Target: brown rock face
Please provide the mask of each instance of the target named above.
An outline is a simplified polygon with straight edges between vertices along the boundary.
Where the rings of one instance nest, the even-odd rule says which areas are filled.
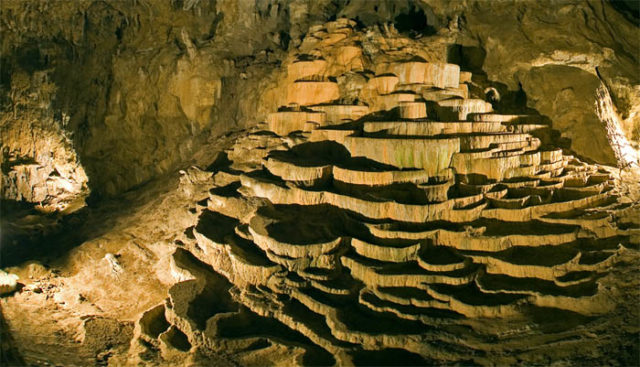
[[[89,186],[96,196],[113,196],[175,169],[184,164],[207,137],[237,128],[244,128],[283,103],[288,92],[278,89],[280,75],[272,72],[285,58],[288,45],[300,45],[309,24],[337,15],[356,19],[363,25],[374,25],[393,21],[396,28],[414,36],[443,36],[447,41],[432,42],[428,48],[414,47],[413,55],[432,61],[427,68],[411,60],[397,66],[405,71],[388,70],[390,64],[380,61],[372,71],[381,76],[379,89],[390,83],[383,69],[398,76],[400,83],[425,78],[439,88],[455,87],[444,77],[454,75],[441,69],[449,61],[486,78],[502,97],[502,113],[512,107],[512,98],[521,88],[528,98],[519,102],[521,109],[532,108],[549,117],[578,155],[602,163],[616,163],[595,112],[596,67],[607,83],[624,132],[636,150],[639,142],[637,54],[634,50],[637,27],[605,1],[572,1],[552,6],[527,2],[425,1],[292,1],[235,2],[172,1],[146,6],[141,3],[86,1],[53,5],[45,0],[32,2],[6,0],[0,10],[2,15],[3,93],[10,94],[10,74],[44,72],[57,90],[51,110],[55,116],[65,115],[69,120],[59,126],[70,140],[89,179]],[[311,84],[304,75],[312,73],[324,82],[336,82],[342,98],[353,101],[363,82],[360,74],[347,74],[335,81],[322,79],[331,73],[363,72],[370,50],[346,45],[333,48],[339,56],[331,66],[313,58],[291,64],[290,76],[302,81],[291,89],[315,88],[320,101],[336,96],[336,85]],[[332,33],[330,38],[322,38],[323,46],[332,46],[347,37],[348,33]],[[304,105],[319,100],[287,100]],[[305,42],[313,42],[323,35],[318,33]],[[4,127],[19,131],[19,123]]]
[[[588,351],[600,342],[588,336],[601,331],[597,325],[618,325],[620,283],[628,279],[613,270],[626,261],[637,261],[638,194],[627,190],[613,170],[585,163],[554,146],[549,122],[539,114],[503,114],[495,112],[474,87],[474,76],[461,75],[456,65],[425,60],[409,62],[415,43],[392,31],[379,39],[376,32],[357,32],[352,21],[342,19],[315,28],[283,67],[291,73],[280,88],[293,103],[269,114],[265,122],[238,136],[210,174],[194,169],[184,173],[185,190],[197,182],[199,205],[191,212],[194,225],[181,234],[171,257],[171,271],[177,282],[169,288],[167,300],[145,311],[135,325],[128,353],[112,357],[120,363],[198,363],[368,365],[383,362],[423,365],[450,363],[481,364],[540,363],[545,360],[596,361],[606,357]],[[337,90],[332,82],[353,71],[331,68],[342,56],[336,49],[359,55],[352,48],[364,47],[373,52],[359,63],[367,70],[384,61],[384,74],[361,72],[365,82],[356,90]],[[112,271],[127,277],[125,260],[107,254]],[[434,79],[449,81],[443,89],[422,71],[434,68],[445,74]],[[346,94],[353,96],[363,105],[344,104]],[[314,87],[298,88],[300,74]],[[299,64],[310,58],[317,60],[303,68]],[[570,334],[574,341],[557,345]],[[620,349],[620,341],[609,344]]]
[[[60,4],[43,0],[31,2],[7,0],[0,7],[2,27],[2,112],[17,112],[18,118],[28,113],[26,105],[9,104],[13,76],[44,74],[56,91],[52,96],[51,115],[66,115],[65,123],[57,121],[57,126],[71,141],[73,148],[89,178],[89,185],[96,197],[113,196],[174,170],[189,160],[198,146],[209,137],[252,124],[254,117],[274,108],[259,97],[274,84],[269,77],[287,46],[291,35],[300,34],[315,14],[322,19],[327,1],[314,2],[296,1],[290,4],[268,4],[231,1],[205,2],[189,0],[157,3],[85,1]],[[22,125],[19,121],[3,124],[3,130],[20,130]],[[3,151],[13,143],[2,141]]]
[[[611,164],[616,162],[613,153],[604,138],[605,134],[593,107],[598,86],[597,69],[614,92],[618,112],[621,116],[628,139],[636,141],[634,148],[638,149],[640,121],[637,116],[640,80],[637,71],[638,59],[637,44],[632,44],[638,33],[638,19],[630,20],[615,10],[609,1],[571,1],[560,4],[516,2],[503,2],[491,3],[471,1],[461,1],[452,6],[444,6],[439,0],[424,0],[441,19],[450,19],[449,28],[458,27],[462,36],[457,55],[459,60],[470,66],[474,66],[485,72],[489,80],[507,84],[509,91],[521,88],[527,96],[526,105],[551,118],[555,127],[571,140],[571,148],[579,155],[598,162]]]
[[[69,122],[69,115],[55,115],[51,108],[56,89],[55,85],[49,80],[46,71],[31,75],[24,73],[17,73],[13,75],[9,96],[11,109],[7,109],[0,117],[0,133],[2,137],[2,177],[0,189],[0,197],[4,200],[37,204],[40,210],[48,212],[61,211],[71,211],[83,206],[85,197],[90,193],[87,184],[88,178],[73,147],[69,134],[63,127]]]
[[[0,348],[2,364],[123,365],[335,365],[632,365],[637,359],[640,222],[640,173],[632,163],[623,170],[589,161],[614,162],[610,142],[628,139],[625,148],[635,154],[634,55],[623,52],[628,42],[603,33],[629,33],[628,21],[603,2],[563,3],[548,9],[537,3],[405,1],[182,1],[160,3],[64,2],[56,9],[49,3],[7,2],[0,20],[30,37],[13,32],[3,42],[11,72],[1,76],[8,84],[2,118],[2,199],[39,203],[42,209],[71,212],[81,206],[90,189],[105,200],[65,216],[10,213],[19,219],[2,217],[3,239],[0,278]],[[30,42],[51,30],[51,61],[26,62]],[[53,16],[39,29],[31,19],[49,11]],[[78,66],[78,73],[67,79],[61,69]]]

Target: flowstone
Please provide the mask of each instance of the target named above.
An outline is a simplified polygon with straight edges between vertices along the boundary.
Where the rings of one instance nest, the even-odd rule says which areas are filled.
[[[140,337],[166,355],[207,350],[253,354],[258,353],[271,363],[346,365],[411,362],[416,365],[459,363],[487,365],[510,364],[519,361],[540,362],[539,350],[550,350],[559,358],[571,358],[577,348],[593,345],[580,325],[614,310],[612,291],[603,285],[611,268],[627,256],[639,238],[637,205],[622,199],[612,171],[580,160],[553,146],[548,122],[540,115],[507,115],[494,112],[490,103],[468,94],[474,85],[472,74],[457,65],[419,60],[390,39],[379,51],[386,64],[376,68],[376,58],[364,58],[363,42],[371,47],[352,21],[341,19],[318,28],[303,41],[296,58],[288,63],[287,99],[290,103],[243,137],[226,153],[232,161],[215,171],[209,199],[201,209],[200,221],[177,254],[186,270],[208,266],[223,276],[199,275],[191,270],[194,279],[174,286],[166,305],[150,309],[140,322]],[[347,92],[333,82],[348,73],[361,73],[368,81],[359,87],[360,99],[355,103],[344,103]],[[221,307],[204,314],[190,311],[196,303]],[[282,348],[290,348],[292,360],[269,360],[281,355]]]

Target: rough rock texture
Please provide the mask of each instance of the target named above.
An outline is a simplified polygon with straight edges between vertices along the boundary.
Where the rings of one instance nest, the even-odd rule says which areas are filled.
[[[143,1],[108,2],[100,1],[62,2],[7,0],[1,5],[3,111],[25,112],[25,105],[11,106],[9,96],[12,77],[23,74],[43,74],[55,88],[54,111],[69,118],[59,128],[73,138],[73,146],[89,177],[89,185],[96,196],[117,194],[167,172],[189,159],[198,145],[210,134],[218,134],[248,124],[250,115],[258,114],[269,103],[261,103],[260,94],[272,83],[267,76],[277,69],[279,53],[287,47],[290,34],[300,34],[315,14],[325,14],[323,2],[276,2],[220,1],[216,2],[184,1],[149,2]],[[20,122],[12,122],[7,128],[21,130]]]
[[[387,21],[394,15],[396,28],[405,30],[416,35],[434,33],[452,35],[455,45],[450,48],[449,60],[460,64],[466,70],[484,74],[495,86],[508,107],[520,91],[527,95],[521,103],[551,118],[555,127],[571,140],[572,148],[581,156],[603,163],[616,163],[612,152],[609,148],[593,105],[599,83],[596,68],[612,92],[614,103],[623,122],[623,129],[637,150],[640,137],[640,118],[638,114],[640,93],[638,69],[638,11],[636,2],[628,2],[632,8],[626,7],[624,2],[588,1],[537,2],[517,1],[490,2],[475,0],[446,1],[442,0],[423,0],[416,2],[350,0],[339,14],[357,17],[367,25]]]
[[[490,108],[460,113],[459,107],[478,98],[460,98],[459,71],[450,64],[437,79],[424,73],[433,63],[409,60],[416,45],[391,31],[379,44],[374,31],[366,33],[369,43],[344,18],[313,30],[300,47],[297,61],[321,54],[322,66],[312,65],[307,80],[338,79],[353,71],[330,68],[341,56],[325,49],[342,50],[359,45],[378,51],[357,66],[388,64],[379,75],[398,77],[399,83],[379,94],[377,75],[366,75],[356,99],[367,104],[370,113],[335,124],[326,117],[308,121],[309,112],[284,110],[274,113],[288,118],[275,118],[251,130],[246,140],[239,139],[227,155],[232,159],[212,177],[215,185],[193,231],[195,239],[184,244],[189,252],[229,280],[234,300],[262,317],[274,318],[332,355],[324,364],[360,365],[387,358],[417,365],[456,363],[485,365],[561,361],[571,364],[595,363],[603,357],[588,347],[591,343],[578,334],[596,332],[589,320],[607,320],[623,302],[613,284],[620,278],[611,270],[623,261],[637,261],[638,217],[637,197],[603,167],[588,165],[549,145],[549,127],[540,115],[510,115],[493,113]],[[204,327],[194,328],[195,320],[186,315],[169,322],[184,332],[191,352],[208,343],[200,339],[226,335],[227,316],[213,314]],[[342,94],[329,103],[311,88],[294,88],[294,100],[306,102],[299,110],[343,106]],[[400,106],[410,101],[431,106],[415,118],[407,117]],[[452,81],[446,89],[436,88],[440,79]],[[247,140],[254,143],[251,155],[244,154]],[[465,120],[437,121],[452,115]],[[387,96],[404,96],[390,104]],[[288,77],[288,84],[300,83],[299,79]]]
[[[616,11],[605,1],[566,1],[555,4],[512,1],[491,2],[475,1],[458,1],[443,7],[441,2],[425,0],[432,11],[447,21],[449,27],[460,28],[461,61],[468,57],[468,62],[486,73],[489,80],[507,84],[501,93],[521,89],[527,96],[526,105],[551,118],[555,127],[571,140],[572,149],[582,156],[603,163],[615,163],[613,153],[608,146],[602,127],[593,107],[599,82],[596,69],[598,70],[611,90],[627,136],[637,143],[640,137],[640,118],[638,114],[640,95],[638,67],[638,19],[634,23]],[[464,47],[477,47],[481,50],[468,50]]]
[[[459,0],[305,0],[29,1],[0,1],[0,123],[2,162],[0,263],[2,267],[0,309],[0,364],[107,365],[576,365],[632,365],[639,360],[638,336],[640,175],[636,165],[639,127],[637,17],[621,11],[620,3],[593,1],[540,2]],[[610,145],[626,140],[623,153],[615,155]],[[625,166],[621,170],[597,163]]]
[[[73,147],[68,131],[63,127],[69,122],[69,116],[55,113],[51,105],[56,92],[56,87],[49,79],[46,71],[29,74],[25,72],[16,72],[12,77],[10,90],[8,94],[9,102],[0,118],[0,134],[2,138],[2,154],[0,161],[2,168],[2,177],[0,189],[0,197],[5,200],[20,201],[35,203],[44,211],[70,211],[84,205],[84,199],[89,193],[86,174]]]
[[[511,1],[492,2],[469,0],[452,2],[436,0],[412,1],[363,0],[343,1],[213,1],[175,0],[163,2],[133,1],[110,2],[98,1],[63,2],[6,0],[0,9],[2,26],[2,89],[3,111],[24,110],[24,106],[9,106],[12,75],[42,73],[56,89],[53,110],[64,135],[71,138],[74,151],[89,178],[89,187],[96,196],[117,194],[181,166],[207,136],[246,126],[273,107],[277,76],[272,74],[286,54],[282,51],[299,44],[309,25],[337,16],[352,17],[365,26],[394,22],[397,29],[413,36],[439,34],[447,37],[448,59],[468,70],[485,75],[504,103],[495,105],[506,108],[519,98],[520,106],[533,108],[552,119],[578,155],[603,163],[615,163],[593,105],[598,82],[596,67],[610,90],[625,133],[636,149],[639,138],[637,54],[637,27],[605,1],[566,1],[557,4]],[[342,86],[359,83],[357,75],[348,75],[337,82]],[[21,122],[5,125],[5,129],[20,130]]]
[[[19,275],[18,291],[2,298],[2,359],[6,364],[215,365],[523,365],[556,363],[566,365],[629,365],[638,359],[638,242],[640,238],[640,174],[634,166],[623,170],[583,162],[561,147],[553,122],[533,109],[504,111],[484,93],[489,83],[479,73],[460,72],[460,65],[447,63],[449,35],[438,34],[413,40],[390,26],[359,29],[355,21],[343,19],[311,27],[307,35],[287,53],[270,89],[264,89],[269,102],[255,112],[254,127],[205,142],[192,160],[198,165],[158,179],[98,206],[85,208],[58,221],[58,232],[31,243],[18,237],[2,258],[9,274]],[[191,89],[174,80],[195,118],[207,114]],[[37,216],[29,215],[9,228],[28,228]],[[187,41],[184,62],[202,57],[201,49],[189,56]],[[318,85],[329,86],[330,92],[316,93]]]
[[[14,274],[8,274],[5,272],[0,270],[0,295],[8,294],[16,290],[17,284],[18,276]]]
[[[613,103],[610,92],[603,82],[597,90],[596,111],[605,128],[608,140],[616,158],[619,167],[625,167],[634,165],[640,162],[640,151],[634,148],[625,134],[622,123]]]

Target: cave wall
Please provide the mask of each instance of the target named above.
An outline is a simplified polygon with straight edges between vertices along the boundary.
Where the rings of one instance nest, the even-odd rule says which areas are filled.
[[[527,97],[527,105],[550,118],[554,127],[571,140],[571,149],[581,156],[600,163],[615,164],[615,159],[595,110],[596,90],[600,84],[596,68],[611,91],[627,137],[635,142],[636,150],[640,139],[640,82],[638,53],[640,32],[638,21],[618,12],[609,2],[592,0],[582,1],[537,2],[511,1],[490,2],[473,0],[448,2],[436,0],[423,0],[423,4],[440,17],[442,22],[457,30],[457,42],[463,45],[479,47],[487,54],[481,67],[490,80],[506,84],[509,90],[522,89]]]
[[[45,73],[57,90],[47,107],[52,113],[64,113],[70,120],[58,129],[72,140],[72,149],[89,176],[89,187],[96,196],[115,195],[169,171],[188,160],[196,147],[210,136],[256,123],[260,112],[272,106],[261,107],[258,91],[273,85],[270,75],[278,69],[280,55],[287,48],[291,35],[302,35],[307,24],[317,18],[322,21],[331,10],[323,10],[328,1],[208,1],[178,0],[155,2],[130,0],[114,2],[98,1],[60,2],[8,0],[2,2],[0,21],[2,25],[2,80],[3,114],[13,110],[11,99],[12,76],[21,73]],[[19,106],[16,117],[7,115],[6,129],[16,129],[20,126],[34,126],[36,121],[27,119],[24,106]],[[8,147],[2,160],[9,161],[26,158]],[[37,138],[31,142],[18,143],[38,146]]]
[[[62,2],[6,0],[1,4],[2,43],[0,100],[2,104],[3,130],[27,129],[43,121],[29,116],[26,105],[19,105],[14,116],[12,76],[23,73],[30,78],[36,73],[44,74],[57,90],[44,105],[56,135],[70,144],[64,145],[72,158],[64,160],[87,171],[89,189],[97,196],[115,195],[183,165],[208,137],[257,123],[279,103],[280,65],[288,47],[298,44],[309,25],[345,15],[366,26],[389,23],[413,37],[426,37],[437,34],[464,50],[455,61],[484,74],[504,94],[523,93],[525,105],[549,117],[560,132],[571,141],[570,147],[579,155],[601,163],[616,163],[595,110],[595,90],[600,84],[595,67],[610,90],[628,138],[635,144],[640,140],[640,94],[637,45],[638,28],[629,15],[620,13],[606,1],[524,2],[520,1],[368,0],[269,0],[239,1],[235,0],[107,1]],[[3,162],[28,158],[41,165],[53,165],[29,154],[16,153],[7,139],[3,139]],[[45,152],[46,145],[37,144],[38,136],[32,136],[30,144]]]

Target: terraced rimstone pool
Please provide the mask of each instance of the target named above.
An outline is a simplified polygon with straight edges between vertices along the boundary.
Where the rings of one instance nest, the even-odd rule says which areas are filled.
[[[399,168],[419,168],[424,170],[431,176],[433,176],[449,167],[453,154],[460,151],[460,138],[435,138],[431,139],[417,138],[402,139],[390,138],[355,137],[349,136],[345,138],[344,145],[353,156],[363,156],[379,162],[395,166]]]
[[[314,128],[312,127],[324,125],[326,117],[326,114],[312,111],[304,111],[286,110],[269,114],[267,118],[268,129],[273,132],[279,135],[285,136],[294,131],[309,131]]]
[[[327,104],[323,105],[310,106],[310,109],[315,111],[322,112],[325,114],[326,125],[337,125],[349,121],[357,120],[369,113],[369,107],[365,105],[344,105]]]
[[[289,85],[287,91],[287,104],[296,104],[304,106],[326,103],[339,99],[339,91],[337,83],[329,81],[315,81],[299,80],[301,81],[296,81]]]
[[[316,59],[314,60],[302,60],[296,61],[288,65],[287,70],[287,77],[291,80],[304,80],[313,77],[321,76],[325,75],[326,70],[327,66],[327,61],[320,59]]]
[[[585,335],[581,325],[614,311],[608,273],[639,244],[637,205],[622,200],[611,172],[567,155],[550,141],[529,133],[549,125],[538,115],[505,115],[497,113],[471,86],[471,73],[451,64],[410,60],[415,57],[396,50],[363,83],[363,100],[354,103],[335,82],[351,71],[336,71],[341,51],[326,51],[330,44],[360,58],[361,40],[350,22],[342,21],[314,29],[301,46],[301,55],[288,65],[288,101],[297,104],[268,116],[267,123],[253,129],[252,153],[248,155],[241,139],[227,152],[233,162],[214,171],[212,180],[217,183],[194,231],[194,239],[185,243],[184,248],[227,280],[230,297],[242,308],[207,320],[205,330],[183,326],[193,324],[188,313],[171,316],[171,324],[183,331],[194,345],[210,334],[223,341],[234,325],[244,325],[250,335],[276,332],[270,343],[302,346],[299,354],[328,365],[374,364],[381,358],[429,364],[507,365],[517,363],[510,355],[532,362],[541,350],[553,349],[566,356],[594,337]],[[251,322],[266,328],[253,331]]]

